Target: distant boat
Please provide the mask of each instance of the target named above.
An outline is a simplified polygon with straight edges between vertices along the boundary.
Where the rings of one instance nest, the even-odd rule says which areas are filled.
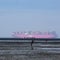
[[[56,32],[43,32],[45,33],[39,32],[13,32],[12,36],[15,38],[56,38],[57,36]]]

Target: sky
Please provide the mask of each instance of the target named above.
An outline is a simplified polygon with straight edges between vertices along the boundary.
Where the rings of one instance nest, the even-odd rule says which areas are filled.
[[[60,39],[60,26],[59,28],[60,24],[60,0],[0,0],[0,37],[12,37],[12,32],[23,31],[43,31],[41,32],[50,31],[56,31],[57,34]]]

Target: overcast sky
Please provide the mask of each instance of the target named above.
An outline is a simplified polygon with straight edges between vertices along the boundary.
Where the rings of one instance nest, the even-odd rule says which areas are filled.
[[[11,37],[12,32],[23,31],[31,31],[29,30],[34,31],[56,31],[56,34],[57,32],[59,39],[60,37],[60,0],[0,0],[0,37]]]

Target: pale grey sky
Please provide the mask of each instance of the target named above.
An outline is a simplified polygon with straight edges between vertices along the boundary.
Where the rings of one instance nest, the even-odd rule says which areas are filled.
[[[20,31],[31,31],[29,30],[34,31],[57,31],[55,32],[59,35],[57,36],[60,37],[60,26],[59,28],[60,24],[60,2],[59,4],[60,0],[48,0],[50,1],[46,0],[47,1],[43,0],[44,1],[36,0],[2,0],[4,1],[0,0],[0,4],[1,2],[0,7],[1,7],[0,10],[0,37],[11,37],[12,32],[13,32],[17,31],[15,32]]]

